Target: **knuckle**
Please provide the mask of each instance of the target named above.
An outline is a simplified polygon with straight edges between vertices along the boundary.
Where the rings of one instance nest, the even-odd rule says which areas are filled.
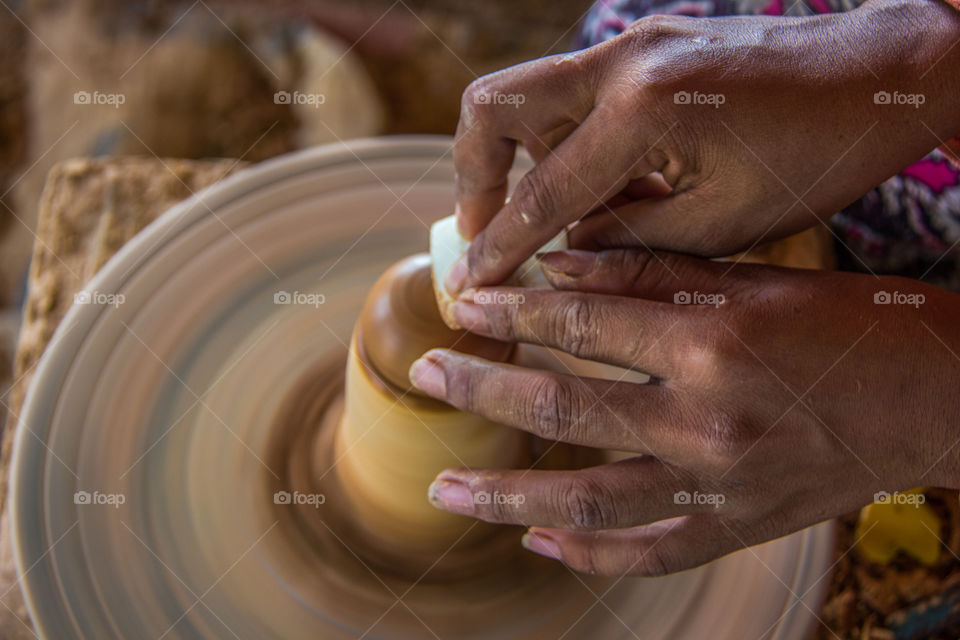
[[[527,173],[518,183],[511,199],[520,213],[525,224],[536,228],[550,225],[561,193],[554,176],[550,176],[539,166]]]
[[[653,253],[649,250],[633,249],[613,249],[601,252],[598,257],[598,270],[619,274],[625,274],[630,281],[635,282],[642,280],[653,268],[655,262]]]
[[[520,328],[524,323],[519,310],[520,305],[514,304],[482,304],[481,306],[485,314],[489,330],[493,337],[505,341],[518,341],[522,338]]]
[[[645,44],[657,43],[667,38],[673,37],[682,33],[682,24],[683,20],[675,16],[655,14],[643,17],[633,22],[626,32]]]
[[[475,507],[478,513],[485,521],[507,523],[515,520],[515,514],[512,512],[514,508],[504,502],[494,499],[500,491],[499,486],[491,482],[485,482],[480,489],[475,490],[474,496],[481,496],[480,500],[475,498]]]
[[[495,92],[499,82],[496,74],[490,74],[476,79],[467,86],[462,95],[461,102],[461,120],[468,128],[478,125],[482,126],[490,120],[493,115],[492,102],[488,97]]]
[[[588,349],[593,343],[597,311],[596,307],[581,295],[572,295],[565,300],[562,306],[557,306],[550,331],[555,336],[557,344],[562,350],[572,355],[586,355]]]
[[[614,528],[617,520],[616,515],[616,502],[609,489],[586,478],[581,478],[571,482],[563,498],[563,507],[565,511],[566,519],[574,529],[585,530],[601,530]]]
[[[532,398],[528,405],[530,414],[527,419],[536,426],[537,430],[542,436],[551,440],[564,441],[574,436],[574,425],[578,423],[579,411],[577,396],[566,382],[557,377],[550,376],[544,378],[532,388]]]
[[[504,247],[508,239],[492,232],[489,227],[479,233],[471,244],[467,252],[468,271],[472,274],[478,273],[482,267],[499,263],[504,260]]]
[[[755,433],[746,420],[734,413],[726,411],[720,411],[711,415],[705,422],[700,444],[703,458],[712,468],[724,470],[728,469],[745,455],[755,443]]]
[[[739,358],[735,344],[736,340],[723,325],[717,327],[714,323],[704,322],[698,329],[699,340],[688,343],[682,350],[681,358],[684,363],[684,377],[695,386],[703,388],[712,388],[719,381],[728,376],[734,361],[733,357]]]
[[[478,384],[477,375],[473,367],[468,366],[450,367],[445,365],[444,370],[446,378],[447,402],[465,411],[476,412],[481,408],[483,403],[480,391],[482,385]]]

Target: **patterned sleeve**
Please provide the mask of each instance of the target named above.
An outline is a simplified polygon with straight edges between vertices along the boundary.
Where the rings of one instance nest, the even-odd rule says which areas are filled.
[[[944,153],[954,165],[960,168],[960,135],[947,142],[941,149]],[[960,0],[946,0],[946,2],[956,9],[960,11]]]

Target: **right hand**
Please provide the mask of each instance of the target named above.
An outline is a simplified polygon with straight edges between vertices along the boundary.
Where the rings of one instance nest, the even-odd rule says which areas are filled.
[[[657,16],[642,19],[618,37],[580,52],[535,60],[477,79],[464,94],[454,153],[457,170],[458,220],[462,235],[475,239],[465,260],[452,269],[445,286],[454,295],[467,287],[498,284],[561,229],[591,213],[570,231],[574,245],[583,248],[642,246],[708,256],[728,255],[761,241],[790,235],[831,215],[960,131],[960,117],[953,96],[960,95],[960,47],[951,47],[960,36],[960,14],[939,0],[878,0],[851,12],[800,19],[737,17],[718,19]],[[504,204],[517,141],[526,145],[537,164],[516,186],[510,201]],[[884,104],[878,93],[925,96],[923,104]]]

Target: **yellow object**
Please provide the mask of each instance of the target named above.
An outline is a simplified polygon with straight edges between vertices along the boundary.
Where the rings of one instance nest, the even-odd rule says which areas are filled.
[[[872,562],[887,564],[901,551],[925,565],[932,565],[938,560],[940,552],[942,523],[932,508],[927,504],[922,489],[914,489],[909,491],[890,494],[880,493],[876,502],[861,509],[856,531],[857,547],[860,554]]]

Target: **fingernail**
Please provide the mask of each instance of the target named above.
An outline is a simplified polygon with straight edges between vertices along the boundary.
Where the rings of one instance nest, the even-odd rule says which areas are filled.
[[[543,254],[539,259],[543,268],[570,277],[581,277],[593,271],[596,266],[598,254],[592,252],[577,250],[568,250]]]
[[[481,306],[472,302],[458,301],[453,304],[453,314],[458,324],[466,330],[484,333],[489,332],[488,320],[485,312]]]
[[[445,278],[444,283],[444,287],[451,296],[456,297],[464,286],[468,273],[467,259],[466,255],[456,261]]]
[[[558,544],[552,539],[541,534],[537,534],[529,531],[523,535],[521,542],[522,546],[528,550],[546,557],[557,560],[562,560],[562,555]]]
[[[464,514],[471,514],[474,510],[474,502],[473,495],[467,486],[459,482],[437,479],[430,486],[428,490],[428,497],[433,505],[448,511]]]
[[[418,389],[438,399],[444,399],[446,395],[445,375],[443,370],[438,363],[431,359],[425,357],[421,357],[412,364],[409,371],[409,377],[412,384]]]

